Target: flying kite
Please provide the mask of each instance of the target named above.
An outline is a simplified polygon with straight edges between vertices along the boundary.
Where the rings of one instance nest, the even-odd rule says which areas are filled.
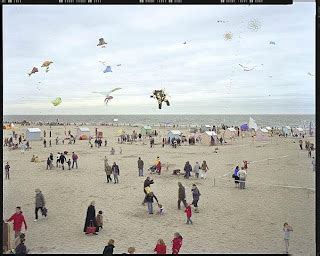
[[[117,64],[116,66],[121,66],[121,64]]]
[[[106,68],[103,72],[103,73],[112,72],[111,67],[112,66],[106,66]]]
[[[314,75],[309,72],[307,74],[311,76],[316,76]]]
[[[186,40],[185,42],[182,44],[186,44]]]
[[[46,72],[50,71],[49,70],[50,63],[51,64],[54,62],[50,61],[47,61],[43,62],[43,63],[41,67],[45,67],[46,68]]]
[[[165,102],[166,102],[167,106],[170,106],[170,104],[167,98],[167,95],[166,95],[164,90],[154,90],[152,95],[149,97],[157,99],[158,103],[158,106],[160,110],[162,107],[162,103]]]
[[[97,93],[102,95],[106,97],[104,101],[105,101],[106,105],[108,104],[109,100],[113,99],[113,95],[112,97],[110,94],[118,90],[123,89],[119,87],[113,89],[112,90],[107,92],[103,92],[99,91],[100,92],[96,91],[91,92],[93,93]]]
[[[55,100],[51,101],[54,106],[58,106],[60,103],[61,105],[62,99],[59,97],[58,96]]]
[[[30,74],[36,74],[34,73],[38,72],[38,68],[34,67],[33,68],[30,73],[27,74],[30,76],[32,75]]]
[[[233,36],[234,35],[230,32],[228,32],[224,34],[224,38],[227,42],[228,41],[232,40]]]
[[[221,20],[217,20],[218,23],[225,23],[225,21]]]
[[[100,38],[99,40],[99,44],[98,42],[97,46],[102,46],[102,47],[107,44],[104,40],[104,38]]]
[[[250,68],[248,67],[242,66],[244,65],[239,64],[239,66],[241,66],[244,70],[245,71],[250,71],[254,69],[255,67]]]
[[[261,27],[262,26],[261,23],[258,19],[255,19],[251,20],[248,22],[248,26],[249,30],[254,31],[252,32],[257,32]]]
[[[271,41],[270,40],[270,44],[275,45],[275,42]]]

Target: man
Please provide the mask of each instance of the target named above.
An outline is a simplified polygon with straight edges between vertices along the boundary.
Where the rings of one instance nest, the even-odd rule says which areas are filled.
[[[247,175],[247,174],[243,167],[240,168],[242,169],[238,171],[238,175],[240,184],[240,189],[244,189],[245,187],[245,182]]]
[[[178,207],[179,211],[181,209],[180,204],[181,206],[181,200],[186,208],[187,207],[186,198],[185,189],[183,185],[182,186],[181,182],[178,182],[179,189],[178,192]]]
[[[10,177],[10,166],[8,162],[7,162],[5,166],[5,179],[9,179]]]
[[[144,164],[143,159],[142,161],[140,157],[139,157],[137,162],[138,164],[139,177],[142,176],[143,176],[143,172]]]
[[[38,212],[40,208],[42,213],[44,206],[45,208],[45,199],[41,191],[39,190],[41,189],[36,189],[35,192],[36,192],[35,201],[35,221],[34,219],[35,223],[38,219]]]
[[[187,161],[184,168],[185,173],[184,178],[189,179],[189,177],[192,175],[190,174],[192,170],[192,166],[190,165],[189,161]]]
[[[72,153],[72,157],[73,163],[72,164],[72,168],[74,168],[74,163],[76,165],[76,169],[78,169],[78,164],[77,163],[78,157],[73,151]]]
[[[312,161],[313,171],[315,171],[316,164],[315,159],[315,157],[312,157]]]
[[[118,177],[120,174],[119,166],[115,163],[117,162],[114,162],[112,167],[112,171],[114,178],[114,184],[119,183],[119,181]]]
[[[62,166],[63,171],[64,169],[64,162],[66,161],[66,157],[65,157],[64,153],[61,153],[60,158],[60,162]]]
[[[9,222],[13,220],[13,229],[15,233],[15,238],[19,237],[21,232],[22,224],[24,224],[25,228],[26,231],[27,229],[27,225],[25,219],[21,210],[21,207],[17,206],[19,207],[16,207],[16,213],[14,214],[7,220],[5,221]]]
[[[146,199],[147,193],[145,189],[146,187],[150,187],[151,184],[154,184],[154,181],[148,176],[144,182],[144,188],[143,190],[145,194],[144,202],[143,200],[142,205],[144,205],[146,201]]]
[[[108,163],[108,159],[107,161],[106,155],[104,161],[106,175],[107,177],[107,183],[109,183],[109,180],[112,184],[112,177],[111,179],[112,169],[111,167]]]
[[[195,210],[196,213],[200,212],[198,210],[198,204],[199,198],[201,194],[196,185],[197,184],[193,184],[191,191],[192,191],[193,200],[192,205],[194,205],[195,209]]]

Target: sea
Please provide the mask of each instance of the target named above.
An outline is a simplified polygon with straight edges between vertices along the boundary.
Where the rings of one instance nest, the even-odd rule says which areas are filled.
[[[250,117],[253,118],[259,127],[266,127],[264,126],[276,127],[289,126],[294,127],[309,128],[311,122],[313,128],[315,125],[315,115],[58,115],[5,115],[3,118],[3,123],[16,123],[24,121],[24,120],[31,123],[63,123],[95,125],[100,124],[113,124],[117,123],[119,125],[142,125],[161,126],[165,125],[192,126],[211,125],[220,126],[223,124],[229,126],[238,126],[244,123],[249,123]]]

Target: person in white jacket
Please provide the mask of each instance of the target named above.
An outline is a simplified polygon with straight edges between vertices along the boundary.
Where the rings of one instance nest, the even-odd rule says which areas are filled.
[[[240,184],[240,189],[244,189],[245,187],[245,182],[247,175],[247,174],[243,167],[240,168],[242,169],[238,171],[238,175]]]

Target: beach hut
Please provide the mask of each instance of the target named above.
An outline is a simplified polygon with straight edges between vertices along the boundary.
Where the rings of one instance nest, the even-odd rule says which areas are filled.
[[[76,137],[81,140],[88,140],[90,136],[90,129],[87,127],[79,127],[78,126],[77,133]]]
[[[212,131],[213,130],[213,126],[209,125],[203,125],[205,126],[201,126],[200,131],[201,132],[203,133],[207,131]]]
[[[27,128],[26,133],[26,140],[29,141],[34,141],[41,140],[41,130],[38,128]]]
[[[304,129],[299,127],[295,128],[293,130],[294,135],[295,134],[300,135],[304,134]]]
[[[258,130],[258,127],[254,119],[250,117],[249,124],[249,129],[251,130],[252,129],[256,131]]]
[[[291,127],[289,126],[284,126],[286,127],[282,127],[282,131],[283,135],[288,134],[286,135],[291,135]]]
[[[245,123],[241,125],[240,128],[241,131],[248,131],[249,129],[249,127],[247,123]]]
[[[177,130],[172,130],[168,132],[167,137],[167,141],[170,139],[171,142],[173,138],[182,140],[182,135],[181,131]]]
[[[217,144],[218,140],[217,134],[213,131],[207,131],[203,133],[201,137],[201,143],[205,145],[212,146],[216,144]]]
[[[143,136],[150,135],[152,132],[152,128],[149,126],[142,126],[141,129],[141,135]]]

